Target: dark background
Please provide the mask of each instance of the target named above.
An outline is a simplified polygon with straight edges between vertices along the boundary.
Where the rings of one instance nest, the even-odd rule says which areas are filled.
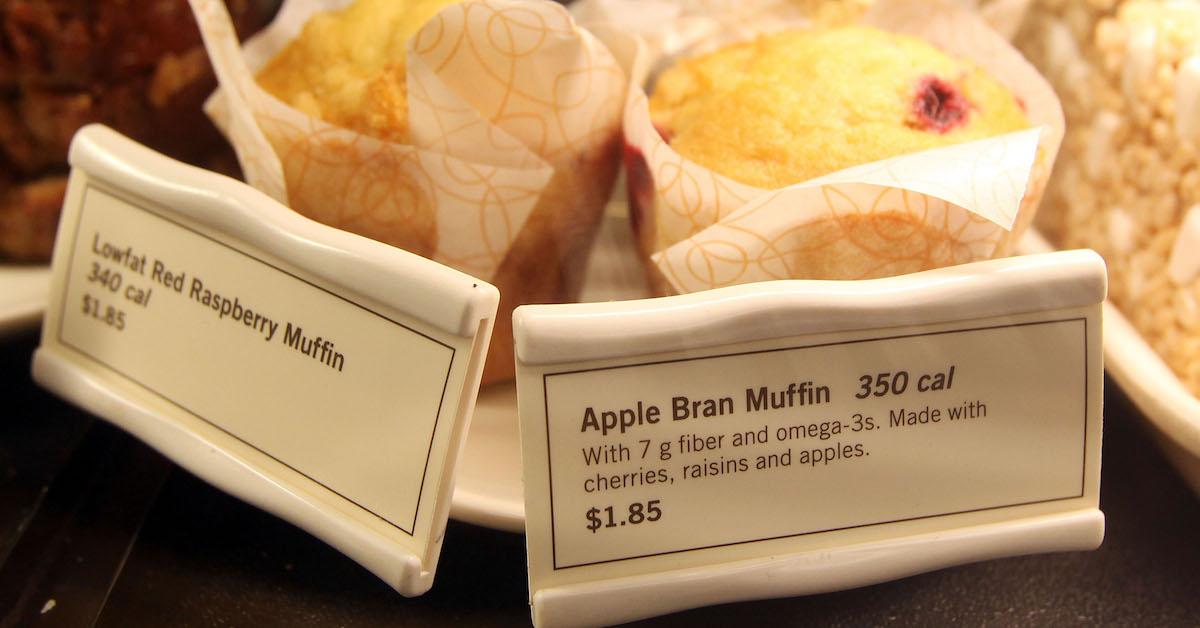
[[[5,399],[0,417],[0,626],[182,626],[403,625],[508,626],[529,624],[524,537],[451,521],[433,589],[422,598],[404,599],[363,568],[297,528],[209,487],[127,434],[42,391],[28,377],[37,335],[31,332],[0,339],[0,380]],[[1107,517],[1106,540],[1098,551],[1011,558],[953,568],[845,592],[699,609],[642,622],[645,626],[744,625],[888,626],[985,625],[1091,625],[1200,626],[1200,502],[1171,469],[1145,431],[1143,418],[1111,381],[1106,381],[1101,507]]]

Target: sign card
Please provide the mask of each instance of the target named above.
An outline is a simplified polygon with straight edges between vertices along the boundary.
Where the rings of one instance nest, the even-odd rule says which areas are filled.
[[[515,320],[532,600],[536,624],[614,623],[697,605],[849,587],[988,556],[1096,546],[1103,531],[1098,501],[1101,386],[1100,308],[1105,292],[1104,264],[1091,252],[1073,252],[987,262],[890,279],[848,283],[779,281],[624,304],[533,306],[520,309]],[[1050,548],[1040,537],[1066,528]]]

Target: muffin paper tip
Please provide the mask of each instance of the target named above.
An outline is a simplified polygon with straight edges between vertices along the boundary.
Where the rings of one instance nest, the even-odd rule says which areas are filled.
[[[901,274],[1006,255],[1029,224],[1041,198],[1063,135],[1063,116],[1057,96],[1036,70],[975,12],[952,2],[877,1],[851,21],[921,38],[950,55],[976,63],[1007,88],[1024,106],[1030,129],[855,166],[780,189],[764,189],[740,183],[680,156],[662,137],[650,119],[647,91],[650,76],[676,58],[690,56],[778,30],[812,27],[812,19],[792,3],[764,0],[747,4],[722,0],[655,2],[666,6],[644,12],[671,16],[652,24],[624,8],[622,0],[586,0],[576,10],[581,20],[604,20],[637,39],[624,122],[626,167],[634,228],[658,293],[689,292],[755,281],[778,279],[862,279]]]
[[[206,109],[234,147],[249,183],[313,219],[412,251],[492,282],[545,193],[563,169],[583,167],[619,130],[626,76],[603,44],[577,26],[563,7],[541,0],[474,0],[446,7],[425,24],[407,44],[407,95],[411,145],[389,142],[324,122],[280,101],[259,86],[253,75],[301,33],[310,16],[347,7],[351,0],[285,0],[273,24],[240,47],[221,0],[190,0],[221,85]]]

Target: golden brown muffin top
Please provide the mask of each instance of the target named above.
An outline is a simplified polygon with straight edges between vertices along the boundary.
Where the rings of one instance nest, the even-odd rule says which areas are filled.
[[[821,30],[780,32],[681,62],[665,71],[657,80],[650,101],[651,117],[663,136],[682,156],[738,181],[764,188],[776,188],[810,179],[854,165],[1028,128],[1029,122],[1014,95],[974,63],[950,57],[920,39],[865,27],[843,27]]]
[[[407,41],[441,9],[460,0],[358,0],[340,11],[313,15],[296,38],[262,69],[256,79],[263,88],[300,111],[335,125],[389,141],[404,143],[408,141],[408,115],[405,62]]]

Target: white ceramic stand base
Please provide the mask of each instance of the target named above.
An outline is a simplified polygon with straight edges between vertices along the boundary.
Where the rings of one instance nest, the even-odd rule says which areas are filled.
[[[815,594],[869,585],[960,564],[1026,554],[1096,549],[1104,536],[1104,516],[1097,508],[1074,512],[838,548],[675,572],[670,574],[626,578],[589,585],[566,586],[539,591],[532,599],[536,626],[580,626],[616,624],[693,608],[728,602]]]

